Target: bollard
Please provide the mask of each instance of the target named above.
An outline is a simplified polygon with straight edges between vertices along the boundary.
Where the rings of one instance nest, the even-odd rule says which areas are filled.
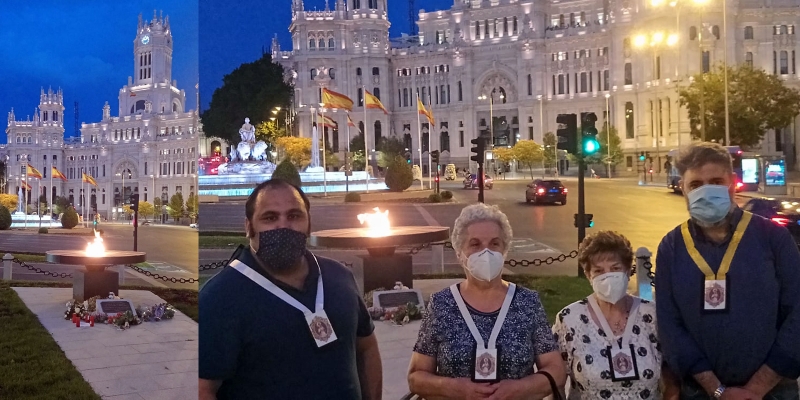
[[[637,295],[644,300],[653,301],[655,300],[655,294],[651,279],[648,273],[652,271],[653,267],[651,261],[652,253],[645,247],[641,247],[636,250],[635,254],[636,258],[637,294]]]
[[[118,281],[119,285],[124,285],[125,281],[125,275],[127,266],[125,265],[119,265],[118,268],[118,274],[119,276]]]
[[[431,261],[431,272],[433,272],[438,268],[440,272],[444,273],[444,264],[443,260],[444,244],[432,244],[431,247],[432,260]]]
[[[12,265],[13,265],[12,261],[14,257],[11,253],[6,253],[3,258],[3,280],[12,280]]]

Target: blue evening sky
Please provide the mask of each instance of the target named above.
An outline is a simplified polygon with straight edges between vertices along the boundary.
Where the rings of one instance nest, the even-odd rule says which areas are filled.
[[[187,109],[196,109],[195,85],[198,77],[198,0],[128,0],[122,1],[100,0],[2,0],[0,39],[4,47],[3,60],[0,64],[0,111],[3,119],[0,143],[6,143],[6,116],[13,106],[18,121],[32,115],[39,102],[40,88],[63,89],[65,105],[65,136],[78,136],[74,129],[74,101],[80,104],[80,122],[99,122],[102,117],[102,108],[106,100],[111,106],[112,116],[117,116],[119,90],[134,73],[133,48],[139,13],[147,20],[153,19],[153,9],[163,10],[164,16],[169,15],[174,40],[173,57],[173,79],[178,80],[178,87],[186,91]]]
[[[291,20],[291,0],[200,0],[200,40],[200,81],[201,103],[204,111],[208,106],[214,90],[221,86],[223,77],[244,63],[253,61],[261,57],[263,51],[269,51],[274,33],[278,36],[283,51],[291,50],[291,37],[288,31]],[[410,31],[408,16],[409,1],[401,0],[388,0],[390,28],[390,37],[397,37]],[[423,8],[427,11],[448,9],[453,5],[453,0],[415,0],[416,10]],[[304,8],[321,10],[325,8],[325,0],[304,0]],[[329,6],[332,10],[336,0],[329,0]]]

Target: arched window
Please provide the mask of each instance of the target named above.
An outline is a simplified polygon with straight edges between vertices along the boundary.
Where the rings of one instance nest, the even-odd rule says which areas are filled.
[[[330,68],[328,71],[328,74],[331,79],[335,79],[335,70],[334,68]]]
[[[689,40],[693,40],[692,41],[697,39],[697,29],[695,26],[691,26],[689,30]]]
[[[50,114],[46,111],[45,111],[42,113],[43,121],[46,122],[48,121],[48,114]]]
[[[379,68],[377,67],[373,67],[372,70],[372,75],[375,76],[379,76]]]
[[[786,51],[781,51],[780,54],[780,74],[785,75],[789,73],[788,62],[788,52]]]
[[[781,25],[780,28],[780,34],[788,34],[788,29],[787,25]]]
[[[462,82],[460,81],[458,81],[458,101],[463,101],[463,95],[462,86]]]
[[[58,111],[54,111],[53,114],[53,121],[56,122],[59,120]]]
[[[333,38],[329,38],[328,41],[328,49],[330,50],[334,50],[335,46],[334,43],[335,43]]]
[[[509,26],[508,23],[508,19],[509,18],[505,17],[503,19],[503,33],[506,35],[510,35],[510,33],[508,30]]]
[[[405,88],[403,90],[403,105],[404,107],[408,107],[408,103],[409,98],[408,95],[408,90],[409,89]]]
[[[316,68],[311,68],[309,72],[310,72],[310,78],[313,80],[317,76],[317,72]]]
[[[318,41],[318,45],[319,49],[324,49],[325,47],[325,40],[323,39],[319,39]]]
[[[754,35],[753,28],[752,26],[746,26],[744,29],[744,39],[748,40],[749,39],[754,39]]]
[[[379,100],[380,100],[380,89],[378,87],[374,87],[373,91],[373,95]]]
[[[632,102],[625,102],[625,121],[626,139],[634,139],[634,107]]]
[[[313,39],[309,39],[309,49],[312,50],[316,49],[316,41]]]
[[[533,75],[529,74],[527,76],[527,92],[528,96],[531,96],[532,94],[532,76]]]
[[[372,144],[373,146],[377,147],[377,146],[381,141],[382,134],[381,131],[381,122],[379,121],[375,121],[374,126],[374,140]]]
[[[362,88],[358,88],[357,93],[358,102],[358,106],[362,106],[363,104],[363,95]]]
[[[356,76],[360,76],[362,75],[362,71],[360,67],[358,68],[356,68]]]
[[[748,67],[752,68],[753,66],[753,53],[751,52],[747,52],[745,58],[745,63]]]
[[[625,85],[631,85],[632,83],[632,65],[630,62],[626,62],[624,68],[624,79]]]
[[[718,40],[720,39],[720,30],[718,25],[714,25],[712,28],[712,33],[714,37]]]

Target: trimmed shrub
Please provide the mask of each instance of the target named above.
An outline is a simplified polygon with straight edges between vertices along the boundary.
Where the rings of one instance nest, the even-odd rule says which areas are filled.
[[[451,191],[442,191],[441,194],[441,198],[444,200],[448,200],[452,199],[453,195]]]
[[[428,196],[428,201],[431,203],[438,203],[442,202],[442,197],[440,194],[436,193],[433,193]]]
[[[409,188],[413,182],[413,175],[411,166],[403,158],[398,156],[387,165],[387,169],[385,177],[385,183],[391,192],[401,192]]]
[[[0,230],[6,230],[10,228],[12,223],[11,215],[9,210],[4,206],[0,206]]]
[[[66,229],[71,229],[78,225],[79,219],[77,213],[73,207],[69,207],[63,214],[61,218],[62,227]]]
[[[301,180],[300,175],[296,167],[291,162],[287,157],[280,163],[279,163],[271,177],[274,178],[278,178],[286,181],[300,188],[302,184]]]
[[[355,202],[359,202],[361,201],[361,197],[359,193],[353,192],[347,193],[344,199],[345,203]]]
[[[48,228],[44,227],[42,227],[38,229],[38,233],[41,234],[47,234],[48,232]]]

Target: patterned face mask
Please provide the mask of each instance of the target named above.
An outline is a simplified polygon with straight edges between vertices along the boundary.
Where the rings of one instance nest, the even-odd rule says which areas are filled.
[[[259,247],[256,253],[259,260],[269,267],[278,270],[288,270],[295,266],[300,259],[306,252],[306,234],[289,228],[282,228],[271,230],[263,231],[259,233]]]

